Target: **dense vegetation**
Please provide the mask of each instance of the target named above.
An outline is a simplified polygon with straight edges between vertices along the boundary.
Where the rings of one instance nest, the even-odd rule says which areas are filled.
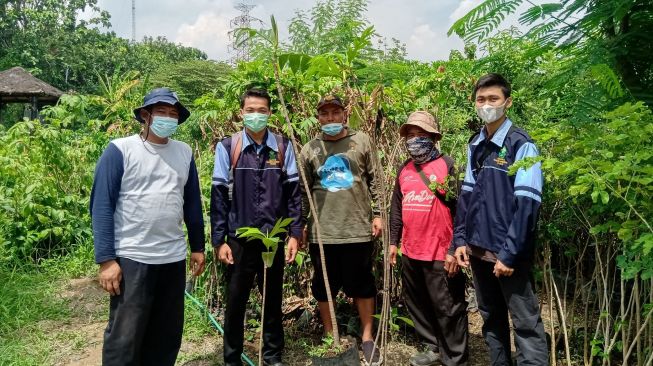
[[[274,65],[280,64],[280,84],[297,138],[304,144],[319,130],[314,108],[320,96],[328,92],[340,93],[347,100],[350,127],[367,131],[374,137],[385,173],[384,197],[389,196],[395,168],[405,157],[397,130],[412,110],[425,109],[438,116],[444,136],[441,149],[463,164],[466,139],[480,127],[469,94],[477,77],[489,71],[502,73],[513,83],[515,103],[509,114],[515,123],[529,131],[541,149],[546,182],[540,222],[537,279],[544,305],[550,309],[554,356],[566,364],[650,364],[653,352],[653,150],[648,144],[653,140],[653,86],[652,49],[653,3],[643,0],[565,0],[529,7],[520,16],[523,31],[502,28],[501,21],[528,0],[487,0],[453,25],[452,30],[468,43],[464,53],[452,51],[448,60],[425,63],[406,60],[405,47],[397,40],[384,47],[373,47],[379,37],[365,18],[365,0],[326,0],[292,18],[287,43],[273,44],[272,29],[250,33],[255,59],[232,67],[206,60],[204,53],[155,38],[132,43],[93,27],[110,21],[93,0],[53,2],[0,1],[0,69],[22,65],[44,80],[71,92],[44,113],[44,121],[21,121],[14,110],[6,111],[0,130],[0,262],[3,271],[37,265],[47,258],[85,256],[92,244],[88,200],[95,161],[109,140],[138,130],[130,112],[149,88],[163,84],[174,87],[194,113],[175,136],[194,147],[207,214],[215,141],[242,127],[236,116],[239,94],[249,86],[261,86],[278,96]],[[212,264],[200,284],[207,303],[219,310],[219,265]],[[290,266],[288,295],[307,296],[306,281],[311,265]],[[279,99],[275,98],[272,125],[288,134]],[[90,5],[100,14],[89,22],[77,21],[78,11]],[[393,309],[401,305],[396,279],[390,289]],[[1,306],[0,321],[8,318],[6,307]],[[382,252],[377,271],[383,273]],[[0,338],[12,329],[2,328]]]

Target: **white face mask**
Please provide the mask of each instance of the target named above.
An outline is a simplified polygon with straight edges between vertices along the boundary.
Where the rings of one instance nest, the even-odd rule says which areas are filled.
[[[494,107],[488,104],[476,108],[478,117],[482,120],[487,124],[489,124],[498,120],[503,116],[505,112],[505,108],[507,100],[502,105]]]

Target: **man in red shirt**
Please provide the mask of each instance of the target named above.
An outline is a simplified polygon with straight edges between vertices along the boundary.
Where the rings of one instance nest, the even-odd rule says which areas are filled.
[[[411,114],[400,130],[400,135],[406,139],[406,146],[410,157],[399,170],[393,191],[390,219],[390,261],[395,266],[398,247],[401,243],[402,280],[407,306],[418,334],[425,342],[428,349],[411,357],[410,364],[414,366],[424,366],[437,365],[439,360],[443,365],[468,365],[468,323],[465,296],[465,278],[450,250],[453,234],[453,220],[456,203],[455,190],[447,187],[455,186],[456,177],[453,159],[439,152],[435,143],[443,137],[438,130],[435,118],[427,112],[418,111]]]

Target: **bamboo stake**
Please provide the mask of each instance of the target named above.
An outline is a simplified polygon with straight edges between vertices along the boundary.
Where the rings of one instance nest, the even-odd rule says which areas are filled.
[[[331,320],[334,343],[335,348],[340,345],[340,337],[334,308],[333,299],[328,278],[323,243],[321,236],[321,226],[320,226],[317,212],[310,188],[307,181],[305,169],[299,158],[298,144],[295,136],[293,127],[286,107],[280,80],[280,69],[278,61],[277,51],[276,46],[273,51],[273,67],[278,96],[280,101],[282,114],[286,122],[288,130],[288,134],[292,142],[293,151],[299,163],[299,171],[307,196],[311,213],[316,226],[317,238],[320,255],[322,269]]]
[[[263,267],[264,269],[262,299],[261,323],[260,325],[259,346],[259,354],[258,365],[263,365],[263,337],[264,329],[265,313],[266,301],[267,279],[267,268],[264,262]]]
[[[570,354],[569,341],[567,333],[566,323],[564,314],[564,310],[560,301],[560,295],[559,297],[557,286],[554,279],[551,277],[551,282],[553,287],[558,309],[558,313],[561,323],[562,330],[565,347],[565,352],[567,364],[569,366],[571,366],[571,358]]]

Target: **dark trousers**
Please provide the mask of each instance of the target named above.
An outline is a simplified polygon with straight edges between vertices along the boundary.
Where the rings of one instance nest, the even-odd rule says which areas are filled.
[[[116,259],[122,270],[122,279],[120,285],[121,294],[110,298],[110,306],[109,321],[104,334],[103,366],[120,365],[174,365],[181,344],[184,316],[185,260],[174,263],[155,265],[141,263],[124,258]]]
[[[261,255],[264,248],[263,244],[258,240],[247,242],[229,238],[228,243],[232,251],[234,264],[228,266],[226,274],[227,288],[227,301],[225,313],[224,334],[224,354],[225,366],[242,365],[241,356],[243,349],[245,309],[256,276],[259,291],[263,291],[263,263]],[[284,245],[279,245],[272,268],[267,269],[266,303],[264,310],[265,317],[263,327],[263,357],[266,363],[280,363],[284,346],[284,335],[282,323],[282,312],[281,308],[284,264]]]
[[[407,306],[417,333],[434,352],[439,348],[442,364],[446,366],[453,365],[467,365],[469,355],[468,346],[468,321],[465,297],[465,275],[461,272],[451,278],[446,274],[443,261],[423,261],[411,259],[403,255],[402,260],[402,283]]]
[[[470,260],[472,269],[479,310],[484,321],[482,330],[486,343],[489,348],[491,361],[493,366],[512,366],[508,312],[512,319],[515,335],[518,365],[533,365],[544,366],[548,365],[548,348],[543,323],[541,319],[538,300],[534,292],[531,263],[521,263],[517,265],[512,275],[497,278],[493,273],[494,263],[482,260],[470,255]]]

